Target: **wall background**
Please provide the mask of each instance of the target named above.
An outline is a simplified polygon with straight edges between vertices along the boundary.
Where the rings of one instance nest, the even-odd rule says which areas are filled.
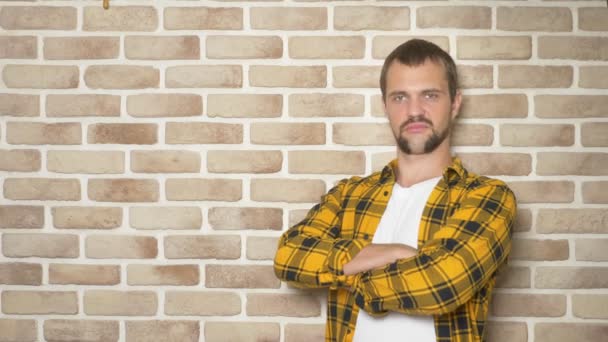
[[[0,162],[2,194],[0,200],[0,341],[321,341],[325,316],[323,292],[303,292],[283,286],[273,277],[271,261],[279,234],[303,215],[335,181],[353,174],[367,174],[382,167],[394,154],[393,140],[382,112],[377,81],[384,56],[398,44],[411,37],[429,38],[450,52],[459,63],[466,101],[454,137],[455,150],[471,170],[505,179],[517,193],[520,209],[510,266],[502,271],[492,310],[489,342],[607,341],[608,329],[608,14],[605,1],[352,1],[341,2],[273,1],[112,1],[110,11],[103,11],[100,1],[0,1]]]

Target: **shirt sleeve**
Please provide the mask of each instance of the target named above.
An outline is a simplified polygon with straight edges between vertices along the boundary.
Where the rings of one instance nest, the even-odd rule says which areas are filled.
[[[433,315],[451,312],[468,301],[485,285],[493,278],[498,267],[505,262],[511,249],[512,226],[516,208],[515,196],[501,181],[491,181],[467,191],[457,208],[435,235],[420,248],[416,256],[399,260],[386,266],[363,273],[356,285],[356,303],[366,311],[373,314],[381,314],[387,311],[395,311],[411,314]]]
[[[343,180],[322,197],[321,202],[313,207],[302,221],[285,232],[280,239],[274,261],[274,270],[277,277],[297,287],[328,287],[351,286],[355,276],[344,276],[342,267],[348,262],[362,249],[366,242],[362,240],[341,239],[340,235],[342,224],[341,216],[343,199],[342,195],[348,181]]]

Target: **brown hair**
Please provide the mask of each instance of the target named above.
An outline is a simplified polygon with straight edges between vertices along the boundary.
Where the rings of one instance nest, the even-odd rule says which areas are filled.
[[[386,58],[381,71],[380,81],[380,85],[383,101],[385,100],[386,92],[387,73],[391,64],[396,60],[402,64],[409,66],[417,66],[422,64],[427,60],[443,65],[448,83],[450,98],[452,102],[455,98],[458,87],[457,69],[454,61],[450,55],[435,44],[425,40],[419,39],[412,39],[402,44],[393,50]]]

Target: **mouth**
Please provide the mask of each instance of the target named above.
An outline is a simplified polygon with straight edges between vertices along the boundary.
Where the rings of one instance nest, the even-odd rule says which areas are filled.
[[[424,122],[414,122],[410,123],[406,123],[403,127],[402,125],[402,131],[404,131],[410,133],[419,133],[424,131],[431,127],[430,126],[430,125]]]

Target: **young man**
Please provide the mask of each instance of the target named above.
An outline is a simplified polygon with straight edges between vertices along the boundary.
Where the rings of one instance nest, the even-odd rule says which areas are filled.
[[[380,81],[385,110],[398,146],[397,157],[381,171],[364,178],[356,177],[341,181],[324,196],[321,202],[312,208],[305,219],[284,233],[279,243],[274,265],[276,276],[299,287],[329,287],[326,335],[326,341],[383,341],[447,341],[484,341],[489,300],[494,286],[496,271],[506,260],[511,248],[512,227],[516,206],[514,195],[503,182],[469,173],[450,152],[450,134],[461,103],[461,95],[457,88],[456,66],[449,55],[434,44],[421,40],[410,40],[395,49],[385,60]]]

